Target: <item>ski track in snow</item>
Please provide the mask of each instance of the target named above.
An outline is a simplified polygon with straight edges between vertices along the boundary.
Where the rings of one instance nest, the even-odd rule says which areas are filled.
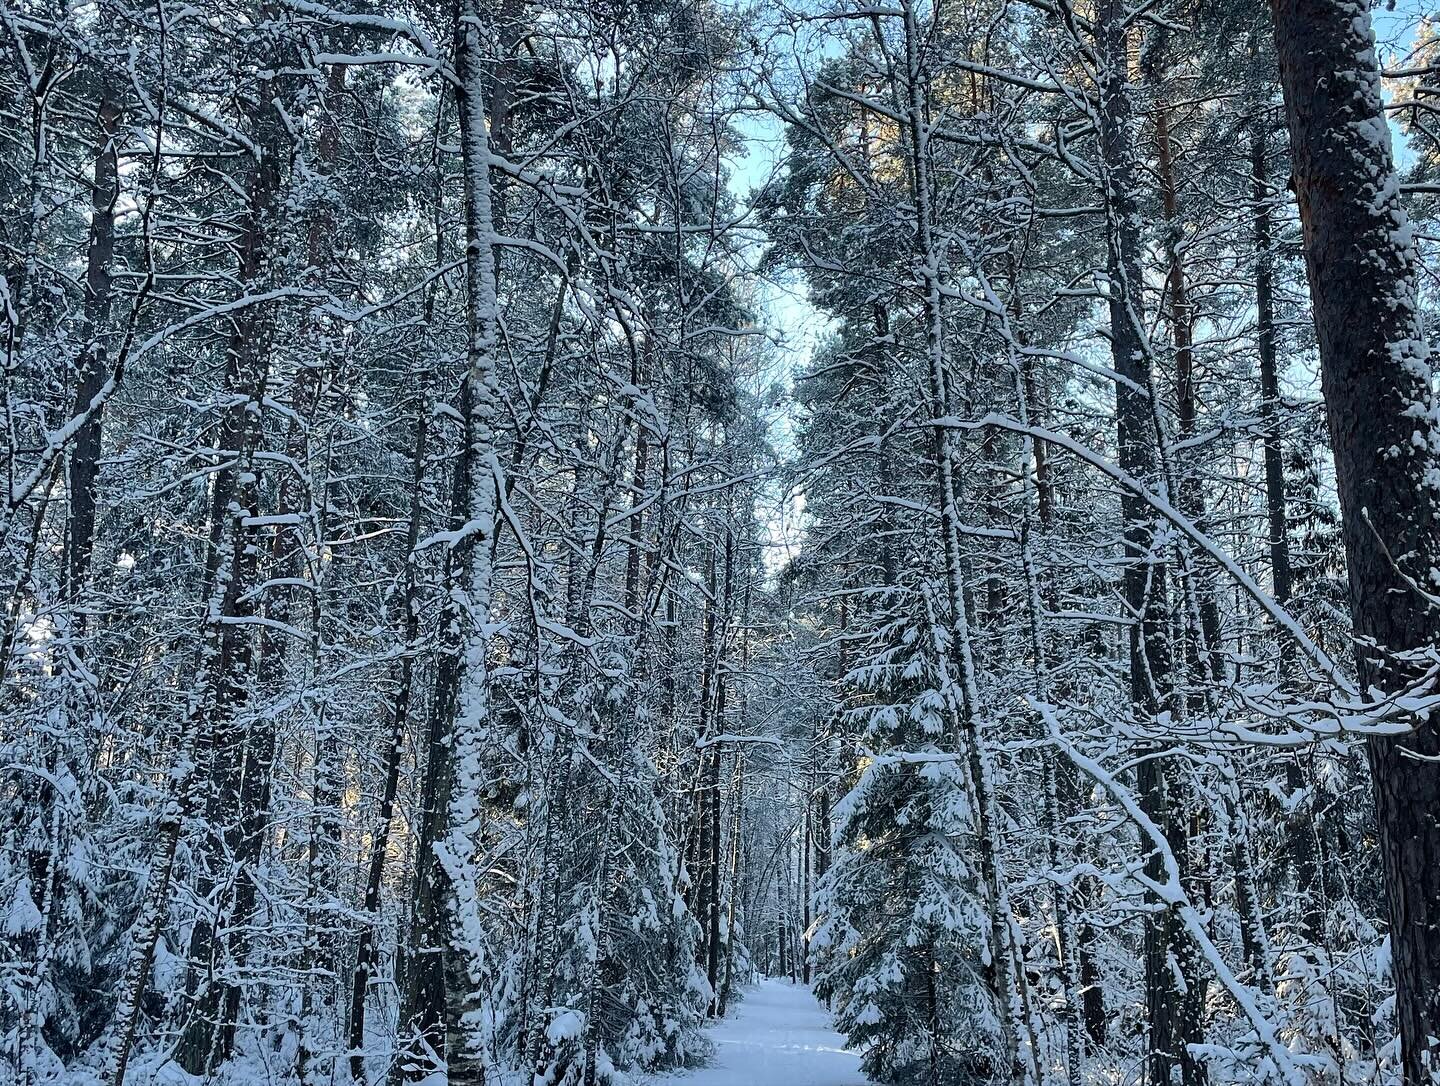
[[[733,1013],[710,1029],[715,1055],[708,1065],[693,1072],[663,1076],[652,1080],[654,1086],[865,1086],[870,1081],[860,1072],[860,1054],[847,1050],[844,1038],[833,1030],[830,1016],[808,987],[776,979],[766,979],[748,989]]]

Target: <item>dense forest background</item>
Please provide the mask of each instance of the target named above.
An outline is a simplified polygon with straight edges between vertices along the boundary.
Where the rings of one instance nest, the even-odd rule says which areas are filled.
[[[704,1059],[704,1029],[759,971],[814,984],[876,1082],[938,1086],[1440,1083],[1440,667],[1440,405],[1426,337],[1440,238],[1440,26],[1423,5],[1336,0],[825,0],[743,7],[702,0],[0,0],[0,326],[5,499],[0,514],[0,1080],[29,1084],[618,1084]]]

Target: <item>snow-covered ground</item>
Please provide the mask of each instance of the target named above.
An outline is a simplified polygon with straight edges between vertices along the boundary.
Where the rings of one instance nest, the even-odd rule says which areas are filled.
[[[655,1079],[656,1086],[866,1086],[867,1080],[860,1070],[859,1054],[847,1050],[844,1038],[834,1031],[828,1014],[807,987],[768,978],[747,991],[739,1007],[710,1031],[716,1054],[709,1065],[694,1072]]]

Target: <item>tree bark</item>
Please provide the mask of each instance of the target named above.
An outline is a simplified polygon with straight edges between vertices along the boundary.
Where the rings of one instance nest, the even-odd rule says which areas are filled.
[[[438,797],[444,801],[446,834],[432,849],[435,880],[444,888],[443,905],[447,942],[444,953],[447,1081],[453,1086],[484,1086],[489,1055],[481,1023],[491,977],[474,863],[486,822],[483,792],[486,763],[485,742],[489,721],[488,625],[493,567],[489,552],[497,511],[496,483],[500,470],[495,446],[500,400],[497,360],[499,306],[490,175],[489,129],[485,109],[481,5],[477,0],[462,0],[457,35],[457,97],[465,197],[467,338],[465,435],[468,471],[463,479],[469,536],[456,547],[461,573],[463,652]]]
[[[1130,476],[1153,488],[1162,480],[1149,347],[1145,337],[1138,176],[1133,137],[1133,105],[1127,77],[1129,63],[1126,16],[1121,0],[1101,0],[1096,9],[1100,145],[1105,168],[1110,326],[1113,366],[1122,379],[1116,385],[1118,463]],[[1128,629],[1130,698],[1138,719],[1152,721],[1173,706],[1166,563],[1154,547],[1153,515],[1141,497],[1127,491],[1121,496],[1125,560],[1123,592],[1131,623]],[[1145,927],[1145,963],[1149,1040],[1147,1066],[1151,1083],[1170,1083],[1172,1069],[1178,1067],[1186,1086],[1203,1081],[1203,1067],[1188,1054],[1187,1043],[1197,1039],[1193,1014],[1178,990],[1171,968],[1172,959],[1184,970],[1185,956],[1178,952],[1178,924],[1168,908],[1153,912]],[[1137,786],[1144,811],[1163,831],[1178,859],[1185,854],[1183,831],[1172,808],[1164,761],[1152,751],[1137,767]],[[1153,880],[1164,881],[1163,861],[1158,851],[1150,852],[1145,871]]]
[[[1440,526],[1436,514],[1440,453],[1432,367],[1419,313],[1416,247],[1400,197],[1382,102],[1374,36],[1366,7],[1346,0],[1272,0],[1277,50],[1291,140],[1294,175],[1343,525],[1360,686],[1391,695],[1414,684],[1437,646],[1435,595],[1440,589]],[[1431,720],[1416,719],[1410,735],[1370,739],[1368,746],[1391,926],[1390,934],[1403,1083],[1418,1086],[1440,1078],[1440,730]]]
[[[121,113],[119,106],[107,97],[102,99],[97,110],[98,132],[92,188],[92,210],[87,248],[83,332],[85,344],[78,362],[72,418],[82,415],[99,394],[105,379],[107,354],[105,336],[110,311],[111,285],[110,265],[113,258],[115,206],[118,196],[118,148]],[[96,515],[96,489],[102,440],[103,407],[76,433],[68,460],[69,519],[65,570],[67,595],[81,593],[90,566]]]

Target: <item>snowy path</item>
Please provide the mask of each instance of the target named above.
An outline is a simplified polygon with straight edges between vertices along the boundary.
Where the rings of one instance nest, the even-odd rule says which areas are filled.
[[[710,1031],[716,1054],[709,1065],[694,1072],[657,1079],[656,1086],[862,1086],[869,1081],[861,1074],[859,1054],[846,1050],[845,1039],[833,1030],[829,1015],[806,987],[768,978],[747,991],[739,1007]]]

